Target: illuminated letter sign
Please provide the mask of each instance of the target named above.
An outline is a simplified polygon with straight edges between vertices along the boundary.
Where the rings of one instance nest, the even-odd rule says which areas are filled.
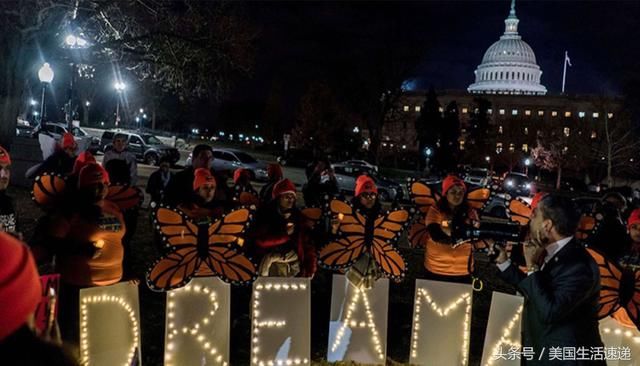
[[[472,289],[470,285],[424,280],[417,279],[416,284],[413,325],[412,329],[410,363],[416,365],[467,365],[468,359],[471,310],[472,298]]]
[[[328,362],[347,361],[352,361],[365,364],[385,364],[386,356],[386,343],[389,279],[378,279],[372,289],[360,289],[354,286],[342,275],[334,275],[333,279],[329,339],[327,354]]]
[[[516,350],[520,353],[521,343],[521,316],[523,308],[523,298],[520,296],[511,295],[498,292],[493,292],[491,305],[486,332],[483,354],[481,365],[498,365],[502,366],[511,365],[515,366],[520,365],[521,361],[519,357],[514,357],[509,355],[510,350]]]
[[[80,290],[80,323],[81,337],[80,341],[81,361],[82,365],[104,366],[122,365],[129,366],[133,364],[140,365],[141,354],[140,349],[140,325],[138,287],[129,283],[124,282],[115,285],[89,288]]]
[[[251,357],[252,365],[259,366],[298,365],[310,365],[310,278],[295,278],[261,277],[254,283],[252,299],[252,324]]]
[[[165,366],[196,365],[228,365],[229,359],[230,303],[230,286],[216,277],[193,278],[185,287],[170,291],[167,294],[165,345]]]

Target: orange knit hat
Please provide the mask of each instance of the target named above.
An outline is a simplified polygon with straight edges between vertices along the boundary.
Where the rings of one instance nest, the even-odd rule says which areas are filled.
[[[217,184],[215,178],[211,173],[209,169],[205,168],[197,168],[194,173],[193,190],[195,191],[199,189],[202,185],[207,184],[213,184],[215,187]]]
[[[0,147],[0,164],[11,164],[11,159],[9,154],[6,149],[4,149],[1,145]]]
[[[30,314],[34,313],[41,298],[41,285],[37,268],[33,257],[27,246],[8,234],[0,232],[0,342],[8,336],[25,324]]]
[[[62,149],[66,149],[68,148],[75,149],[77,148],[77,144],[74,137],[71,133],[68,132],[63,134],[61,144]]]
[[[372,178],[366,175],[361,175],[356,179],[355,192],[356,197],[363,193],[379,193],[376,185]]]

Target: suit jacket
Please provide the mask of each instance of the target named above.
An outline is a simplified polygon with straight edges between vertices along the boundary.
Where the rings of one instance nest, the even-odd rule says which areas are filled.
[[[514,263],[498,275],[515,286],[525,297],[522,319],[522,347],[532,347],[537,357],[544,352],[540,360],[522,362],[527,365],[606,365],[605,361],[550,361],[550,347],[559,347],[562,355],[562,347],[584,347],[589,351],[591,347],[603,347],[598,326],[597,308],[600,289],[600,278],[597,264],[583,247],[574,238],[558,252],[542,269],[528,276],[520,271]]]

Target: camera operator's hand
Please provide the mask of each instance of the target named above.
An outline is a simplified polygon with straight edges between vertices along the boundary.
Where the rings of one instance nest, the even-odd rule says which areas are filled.
[[[524,243],[523,248],[523,252],[527,267],[533,266],[539,263],[540,256],[545,253],[545,249],[541,243],[535,240],[531,240]]]
[[[497,252],[497,258],[496,256],[495,261],[497,264],[501,264],[505,262],[509,259],[507,250],[501,245],[497,244],[495,241],[491,240],[492,241],[487,241],[488,246],[489,244],[490,252],[496,254]]]

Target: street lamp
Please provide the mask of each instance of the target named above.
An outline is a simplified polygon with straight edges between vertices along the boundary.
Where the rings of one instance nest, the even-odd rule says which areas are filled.
[[[424,152],[426,159],[425,174],[428,176],[430,173],[430,159],[433,153],[433,150],[429,147],[425,147]]]
[[[114,88],[116,89],[117,93],[117,105],[116,114],[115,125],[117,128],[120,120],[119,109],[121,96],[122,92],[126,89],[126,84],[120,81],[116,81],[114,84]]]
[[[524,161],[525,169],[525,175],[529,176],[528,175],[528,169],[531,164],[531,162],[530,158],[526,158]]]
[[[39,79],[42,84],[41,110],[40,112],[41,118],[41,128],[45,126],[46,120],[45,95],[47,85],[51,83],[54,77],[54,72],[48,63],[44,63],[42,67],[39,69],[38,74]]]

